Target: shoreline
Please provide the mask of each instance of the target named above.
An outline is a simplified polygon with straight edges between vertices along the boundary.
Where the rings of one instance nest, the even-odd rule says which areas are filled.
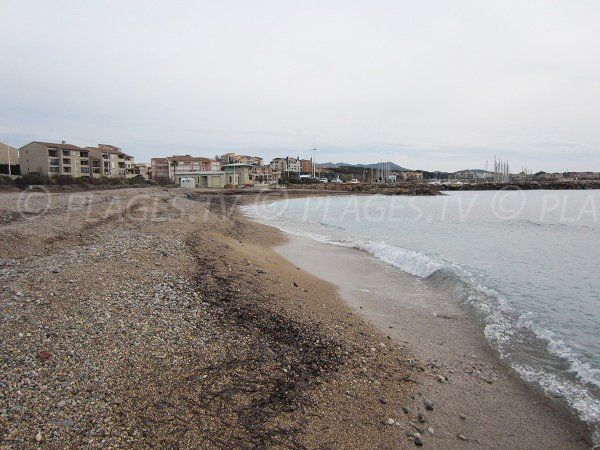
[[[440,400],[441,407],[437,413],[427,415],[437,416],[431,425],[436,431],[427,441],[436,448],[446,448],[457,445],[456,438],[485,447],[539,448],[559,445],[574,448],[588,448],[590,436],[586,425],[563,405],[553,401],[538,389],[522,380],[514,370],[506,365],[486,342],[482,332],[459,306],[444,304],[444,293],[437,291],[425,281],[404,273],[358,250],[324,244],[304,237],[286,234],[287,242],[275,248],[276,252],[308,272],[337,286],[339,294],[350,307],[405,350],[414,355],[424,369],[420,387],[423,397]],[[443,337],[432,335],[432,330],[442,330]]]

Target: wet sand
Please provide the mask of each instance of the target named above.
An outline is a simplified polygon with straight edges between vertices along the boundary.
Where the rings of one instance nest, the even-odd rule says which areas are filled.
[[[447,294],[426,281],[406,274],[360,251],[316,242],[307,238],[288,235],[288,242],[276,248],[276,252],[308,272],[336,285],[342,298],[363,317],[389,336],[391,342],[408,350],[416,359],[422,368],[417,394],[408,407],[413,413],[423,412],[428,427],[433,428],[434,435],[427,435],[427,445],[434,448],[587,448],[585,427],[548,398],[535,391],[504,365],[485,341],[482,331],[460,307],[447,301]],[[425,397],[434,403],[434,411],[423,411],[422,404]]]

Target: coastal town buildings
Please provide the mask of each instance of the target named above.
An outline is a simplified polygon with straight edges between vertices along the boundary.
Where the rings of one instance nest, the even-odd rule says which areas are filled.
[[[136,175],[142,176],[146,180],[150,178],[151,174],[150,169],[151,171],[149,164],[145,163],[138,163],[134,164],[134,170]]]
[[[107,144],[98,144],[98,147],[86,147],[85,149],[90,151],[95,158],[99,153],[101,156],[101,163],[98,167],[94,166],[92,171],[93,175],[102,176],[112,178],[131,178],[137,175],[134,167],[135,163],[133,157],[124,153],[119,147]]]
[[[300,160],[301,168],[301,173],[304,174],[312,174],[313,170],[313,165],[312,158],[310,159],[302,159]]]
[[[54,143],[34,141],[24,146],[19,149],[19,161],[22,174],[35,174],[51,176],[56,175],[76,177],[88,177],[93,178],[97,177],[132,178],[139,173],[135,166],[135,162],[133,157],[124,153],[117,147],[111,145],[101,144],[96,147],[81,147],[64,142]]]
[[[402,171],[398,172],[394,172],[398,180],[411,181],[423,181],[423,172],[421,171]]]
[[[285,173],[287,175],[292,174],[312,174],[312,159],[301,159],[297,157],[291,157],[289,156],[284,158],[282,157],[274,158],[269,165],[271,167],[274,178],[278,178],[280,175]]]
[[[221,167],[221,162],[204,157],[194,157],[190,155],[173,155],[173,156],[162,158],[151,158],[151,173],[153,179],[167,179],[174,181],[176,174],[201,172],[210,171],[218,171]]]
[[[239,163],[254,166],[259,166],[263,165],[263,158],[256,156],[240,155],[233,152],[224,154],[220,157],[220,161],[222,165],[228,164]]]
[[[252,166],[247,164],[238,163],[224,164],[220,170],[199,171],[187,172],[176,172],[174,175],[174,183],[182,187],[209,188],[220,188],[233,187],[243,185],[250,185],[254,184],[251,172]]]
[[[256,183],[262,183],[269,184],[275,181],[273,177],[273,168],[269,165],[255,165],[251,167],[251,174],[252,180]]]

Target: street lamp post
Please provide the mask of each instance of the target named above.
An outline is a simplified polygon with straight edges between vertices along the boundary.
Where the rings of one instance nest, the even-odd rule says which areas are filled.
[[[9,145],[7,144],[6,144],[8,160],[8,175],[10,176],[12,175],[11,166],[10,149]]]

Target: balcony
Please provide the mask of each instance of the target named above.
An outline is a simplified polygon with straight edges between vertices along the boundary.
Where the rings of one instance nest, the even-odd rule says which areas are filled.
[[[49,166],[59,166],[59,158],[55,157],[50,157],[48,161],[49,162]]]
[[[48,156],[51,158],[57,158],[59,156],[58,153],[58,149],[48,149]]]
[[[64,166],[65,165],[71,165],[71,159],[69,158],[63,158],[62,162]]]

